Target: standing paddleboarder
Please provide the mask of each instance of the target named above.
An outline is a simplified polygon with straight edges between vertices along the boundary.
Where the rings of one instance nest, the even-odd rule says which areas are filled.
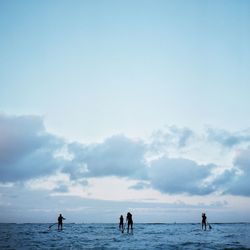
[[[65,219],[62,215],[61,213],[58,218],[58,230],[62,230],[63,228],[63,220],[65,220]]]
[[[120,217],[119,227],[119,231],[120,229],[123,233],[124,227],[124,219],[122,214]]]
[[[132,214],[129,212],[128,211],[126,219],[127,223],[127,233],[129,233],[129,226],[131,230],[131,233],[133,233],[133,225]]]
[[[205,230],[206,231],[207,220],[206,222],[207,218],[205,213],[202,213],[202,231],[204,226]]]

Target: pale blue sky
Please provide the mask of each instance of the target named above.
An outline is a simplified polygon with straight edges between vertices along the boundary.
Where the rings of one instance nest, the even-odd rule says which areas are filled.
[[[126,210],[131,209],[140,221],[148,222],[148,216],[153,214],[152,222],[199,221],[201,212],[207,210],[215,221],[249,221],[250,189],[248,184],[250,176],[250,97],[250,1],[236,0],[215,1],[210,0],[196,1],[58,1],[0,1],[0,212],[0,221],[33,221],[41,211],[43,221],[52,221],[59,211],[72,213],[71,222],[81,213],[88,216],[88,209],[93,212],[88,221],[112,221],[114,216],[119,216],[126,202]],[[95,204],[106,204],[102,219]],[[66,205],[75,199],[78,207],[73,208]],[[41,196],[40,203],[35,204],[32,199]],[[48,196],[55,203],[52,208],[47,200]],[[154,211],[155,202],[160,206]],[[110,215],[114,203],[116,207]]]
[[[189,126],[198,130],[205,125],[231,129],[242,129],[249,126],[250,122],[249,112],[250,106],[248,95],[250,91],[249,77],[250,55],[250,5],[248,1],[73,1],[1,1],[0,30],[1,38],[0,99],[1,111],[16,114],[34,114],[43,115],[48,129],[54,133],[76,140],[87,141],[94,141],[116,133],[123,133],[136,137],[167,125]]]

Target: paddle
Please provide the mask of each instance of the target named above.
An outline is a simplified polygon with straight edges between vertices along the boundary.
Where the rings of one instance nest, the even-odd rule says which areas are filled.
[[[49,229],[53,226],[59,223],[55,223],[51,225],[50,224]]]
[[[122,230],[122,233],[124,233],[124,230],[126,226],[126,223],[125,223]]]
[[[212,225],[211,227],[210,223],[207,222],[207,224],[210,230],[211,228],[212,230]]]

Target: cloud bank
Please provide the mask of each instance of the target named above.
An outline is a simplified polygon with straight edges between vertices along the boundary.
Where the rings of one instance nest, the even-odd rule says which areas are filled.
[[[57,170],[60,164],[60,162],[53,156],[54,152],[62,146],[62,140],[53,135],[46,133],[42,119],[36,116],[12,116],[0,115],[0,181],[5,182],[22,181],[37,177],[51,174]]]
[[[215,142],[225,147],[231,148],[232,147],[245,143],[249,143],[250,141],[250,131],[249,129],[247,130],[232,133],[225,130],[219,129],[215,129],[209,128],[207,131],[207,136],[210,141]]]
[[[55,135],[47,133],[41,118],[36,116],[11,116],[0,114],[0,182],[21,182],[35,178],[52,175],[53,173],[60,172],[68,174],[71,180],[85,183],[91,177],[101,178],[108,176],[113,176],[137,180],[138,184],[129,188],[138,190],[150,187],[164,193],[173,194],[204,195],[218,192],[235,195],[250,196],[250,190],[247,184],[250,176],[250,148],[247,142],[249,142],[250,134],[245,133],[236,138],[235,134],[219,130],[208,131],[206,135],[199,138],[204,138],[204,144],[215,141],[226,147],[237,145],[244,141],[244,147],[236,153],[231,168],[223,168],[215,163],[201,164],[186,157],[179,157],[175,158],[168,155],[168,149],[175,146],[176,150],[190,147],[196,137],[195,132],[188,128],[182,129],[175,127],[169,127],[167,133],[160,130],[152,135],[151,140],[134,140],[122,135],[116,135],[109,138],[100,143],[94,144],[68,143]],[[67,192],[67,186],[61,186],[54,189],[60,192]],[[157,146],[164,149],[161,155],[155,154]],[[147,159],[148,154],[155,157]]]
[[[250,187],[249,183],[250,175],[250,148],[249,148],[239,152],[234,161],[234,168],[225,172],[224,177],[225,193],[236,195],[245,196],[250,196]]]
[[[69,154],[73,156],[72,161],[65,167],[63,171],[70,174],[72,178],[78,178],[79,176],[90,177],[115,176],[132,178],[139,179],[145,179],[147,175],[144,161],[143,157],[145,152],[145,147],[142,141],[134,141],[122,135],[116,135],[105,140],[103,143],[91,145],[82,145],[77,143],[73,143],[68,145],[68,150]]]
[[[202,195],[211,193],[214,191],[211,185],[207,187],[204,182],[211,174],[211,170],[216,166],[212,165],[199,165],[193,161],[186,159],[170,159],[166,157],[163,157],[157,160],[156,160],[151,163],[150,174],[150,179],[153,187],[159,190],[164,193],[169,193],[173,194],[184,193],[198,195]]]

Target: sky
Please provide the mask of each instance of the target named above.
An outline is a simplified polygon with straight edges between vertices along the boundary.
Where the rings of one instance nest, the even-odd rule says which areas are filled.
[[[135,222],[200,222],[202,212],[206,212],[210,222],[250,222],[250,187],[248,183],[250,175],[250,70],[250,2],[242,0],[166,1],[109,1],[91,0],[77,1],[34,1],[0,0],[0,191],[0,222],[53,222],[61,212],[68,222],[117,222],[120,215],[131,211]]]

